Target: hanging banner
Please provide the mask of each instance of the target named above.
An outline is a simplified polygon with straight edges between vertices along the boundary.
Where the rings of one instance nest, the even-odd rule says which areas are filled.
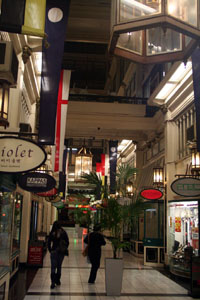
[[[39,123],[39,143],[47,145],[54,145],[55,135],[55,126],[57,106],[57,102],[58,92],[60,77],[61,67],[64,50],[64,42],[66,35],[69,8],[70,0],[48,0],[46,7],[46,14],[45,31],[47,35],[47,41],[49,45],[48,49],[46,46],[45,41],[43,41],[42,56],[42,63],[41,86],[40,108]]]
[[[0,2],[1,6],[0,11],[1,11],[0,18],[0,30],[3,31],[15,33],[19,33],[28,35],[44,37],[45,33],[44,32],[45,22],[46,4],[46,0],[2,0]]]
[[[194,98],[194,102],[196,110],[196,126],[197,144],[197,151],[200,152],[200,125],[199,127],[200,121],[200,80],[200,49],[198,46],[192,54],[192,61],[193,79]]]
[[[56,129],[56,137],[55,141],[56,145],[55,152],[55,159],[54,170],[55,172],[59,171],[61,172],[63,168],[63,153],[64,149],[65,133],[66,125],[67,111],[68,103],[69,91],[70,83],[71,71],[66,70],[62,70],[61,72],[59,86],[57,105]]]
[[[38,145],[32,141],[24,139],[11,136],[4,136],[0,138],[0,172],[11,173],[20,173],[30,171],[36,169],[41,166],[45,162],[47,157],[46,153],[43,148]]]
[[[175,232],[181,232],[181,217],[175,217]]]
[[[116,190],[116,175],[117,157],[117,151],[118,141],[109,141],[109,153],[110,171],[110,192],[111,194],[115,194]]]

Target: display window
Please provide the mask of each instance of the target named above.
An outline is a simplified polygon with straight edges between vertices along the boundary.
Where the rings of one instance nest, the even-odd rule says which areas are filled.
[[[12,254],[13,254],[20,249],[20,240],[21,226],[22,208],[22,203],[23,197],[21,194],[17,193],[16,194],[14,199],[13,208],[13,225],[12,248]]]
[[[10,258],[11,238],[11,234],[12,214],[12,208],[13,208],[12,204],[14,200],[14,195],[10,192],[0,192],[0,274],[4,272],[5,268],[5,267],[9,267],[10,263]]]
[[[199,242],[198,219],[198,201],[183,201],[181,202],[171,202],[168,206],[168,252],[170,259],[170,268],[171,272],[184,277],[190,277],[190,269],[191,257],[198,255]]]

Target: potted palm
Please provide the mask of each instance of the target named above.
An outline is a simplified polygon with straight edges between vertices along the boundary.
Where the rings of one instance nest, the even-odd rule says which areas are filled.
[[[127,221],[128,211],[128,207],[122,205],[118,203],[117,199],[113,198],[108,198],[102,212],[102,227],[110,232],[110,235],[105,237],[111,242],[113,253],[113,258],[105,258],[105,269],[106,291],[107,295],[118,296],[120,295],[121,291],[123,272],[123,260],[120,256],[120,250],[125,247],[129,247],[130,244],[126,241],[123,241],[122,237],[122,233],[123,223]]]

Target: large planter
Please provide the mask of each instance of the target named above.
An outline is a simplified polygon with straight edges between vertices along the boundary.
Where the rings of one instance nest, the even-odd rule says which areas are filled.
[[[123,259],[120,258],[116,259],[110,258],[106,258],[105,261],[105,280],[106,292],[107,296],[120,296],[121,292],[123,275]]]

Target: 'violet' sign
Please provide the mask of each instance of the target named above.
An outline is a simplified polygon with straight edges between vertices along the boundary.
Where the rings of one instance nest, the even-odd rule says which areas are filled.
[[[30,171],[36,169],[42,165],[46,160],[47,155],[43,148],[36,144],[35,142],[28,140],[11,136],[4,136],[0,138],[0,172],[11,173],[20,173]]]

